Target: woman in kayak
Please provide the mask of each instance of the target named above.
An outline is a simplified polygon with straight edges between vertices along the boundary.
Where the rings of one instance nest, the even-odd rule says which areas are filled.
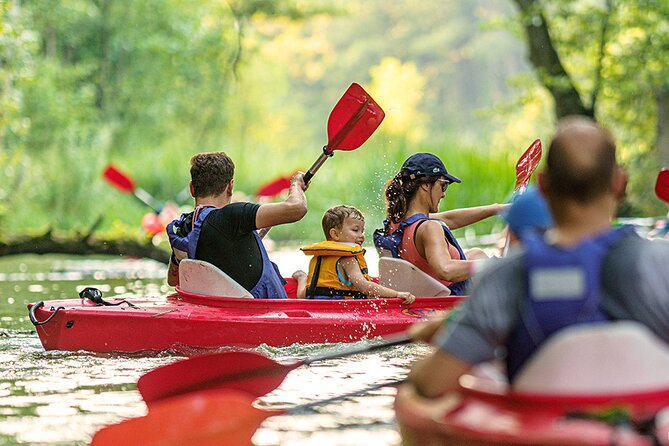
[[[439,212],[439,203],[444,196],[448,186],[453,183],[461,183],[460,179],[450,174],[440,159],[432,153],[416,153],[407,159],[400,170],[386,185],[385,192],[387,207],[387,218],[384,222],[384,228],[374,232],[374,241],[377,249],[390,251],[392,256],[401,258],[410,262],[451,289],[453,295],[462,295],[472,274],[474,260],[488,258],[481,249],[463,251],[450,230],[466,226],[495,215],[508,206],[497,204]]]
[[[354,207],[341,205],[328,209],[323,216],[322,225],[326,241],[310,245],[302,249],[305,254],[314,256],[310,261],[308,277],[303,272],[292,275],[298,282],[297,297],[317,299],[375,298],[377,297],[402,298],[404,304],[411,304],[415,298],[410,292],[397,291],[377,284],[369,277],[363,249],[365,220],[361,212]]]

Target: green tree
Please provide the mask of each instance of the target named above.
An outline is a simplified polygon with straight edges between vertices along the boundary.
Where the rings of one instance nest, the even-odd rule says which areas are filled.
[[[22,204],[11,211],[21,226],[34,229],[47,225],[64,229],[88,226],[102,213],[109,216],[107,227],[114,217],[138,221],[144,208],[133,206],[100,181],[100,173],[106,163],[112,161],[124,168],[138,182],[164,200],[173,197],[183,186],[187,172],[185,164],[190,154],[198,151],[220,149],[227,137],[227,124],[232,113],[227,109],[236,69],[242,59],[240,54],[241,22],[256,14],[275,15],[296,15],[291,1],[222,2],[213,0],[152,0],[144,2],[121,2],[109,0],[20,1],[1,2],[3,49],[8,62],[2,65],[4,115],[0,125],[4,148],[3,161],[12,155],[16,166],[24,166],[20,183],[8,181],[4,184],[16,184],[12,192],[22,197]]]
[[[425,93],[426,80],[418,71],[414,63],[403,64],[397,59],[388,57],[381,60],[379,65],[371,68],[372,84],[369,92],[389,111],[382,130],[386,134],[393,140],[403,142],[399,146],[415,145],[425,139],[429,122],[428,114],[419,109]]]
[[[669,52],[669,4],[665,1],[632,1],[606,0],[590,2],[581,2],[573,0],[548,1],[538,0],[514,0],[520,11],[520,18],[526,34],[530,59],[536,68],[537,78],[553,97],[555,114],[558,118],[571,114],[589,115],[613,129],[620,144],[623,159],[629,163],[636,173],[631,182],[632,197],[629,212],[658,212],[658,204],[639,198],[648,196],[652,188],[651,179],[658,168],[669,165]]]

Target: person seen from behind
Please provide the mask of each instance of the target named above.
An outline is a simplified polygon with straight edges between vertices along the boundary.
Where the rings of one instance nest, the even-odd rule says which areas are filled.
[[[669,343],[669,248],[639,237],[631,227],[613,228],[611,223],[619,201],[625,196],[626,174],[616,162],[616,146],[609,132],[587,117],[571,117],[561,121],[550,145],[544,170],[539,174],[539,185],[553,216],[554,226],[543,234],[523,233],[521,247],[506,257],[490,263],[477,277],[469,298],[462,306],[456,319],[447,323],[432,338],[437,350],[412,366],[408,385],[402,391],[413,391],[425,397],[438,397],[456,388],[460,377],[477,364],[494,360],[502,350],[507,374],[512,385],[524,365],[551,336],[568,327],[578,324],[601,324],[616,320],[631,320],[645,325],[662,340]],[[414,333],[415,338],[421,339],[421,333]]]
[[[261,204],[246,202],[231,202],[234,186],[234,164],[231,158],[222,151],[196,154],[190,161],[190,191],[195,200],[195,209],[170,223],[166,228],[172,249],[168,270],[168,284],[175,287],[179,282],[178,270],[180,261],[185,258],[207,261],[220,269],[247,290],[256,298],[286,298],[284,282],[275,264],[270,261],[266,249],[257,233],[257,229],[295,222],[303,218],[307,211],[303,173],[298,171],[292,178],[288,195],[283,202]]]
[[[323,216],[322,225],[326,240],[303,248],[304,254],[314,256],[310,261],[308,277],[303,272],[292,275],[298,280],[298,298],[328,299],[363,298],[402,298],[404,304],[411,304],[416,298],[409,292],[392,290],[372,281],[369,275],[363,249],[365,221],[363,214],[355,207],[342,205],[329,208]]]

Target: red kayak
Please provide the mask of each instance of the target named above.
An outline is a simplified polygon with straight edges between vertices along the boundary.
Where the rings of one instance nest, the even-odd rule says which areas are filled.
[[[458,297],[419,297],[412,305],[402,305],[401,299],[337,300],[259,299],[218,297],[190,293],[177,288],[177,293],[165,297],[129,299],[133,306],[125,304],[114,306],[99,305],[88,299],[53,300],[29,304],[31,318],[45,350],[84,350],[96,352],[124,352],[173,350],[177,351],[228,346],[254,347],[259,345],[284,346],[296,343],[329,343],[350,342],[401,332],[414,323],[452,308],[462,298]]]
[[[524,368],[511,389],[505,382],[476,374],[461,376],[458,389],[435,399],[426,399],[417,395],[411,386],[405,385],[399,389],[395,402],[395,411],[405,446],[432,445],[635,445],[669,445],[669,350],[665,343],[652,336],[648,330],[631,322],[616,322],[592,327],[581,327],[565,330],[549,340]]]
[[[395,411],[405,446],[432,445],[608,445],[641,445],[669,444],[669,388],[649,392],[603,396],[572,396],[538,395],[500,391],[482,380],[468,376],[465,384],[457,391],[436,400],[429,400],[419,397],[408,387],[400,388],[395,403]]]

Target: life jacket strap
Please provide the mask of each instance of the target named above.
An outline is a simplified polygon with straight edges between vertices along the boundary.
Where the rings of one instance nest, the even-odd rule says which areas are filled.
[[[316,295],[315,291],[317,288],[318,279],[320,274],[320,270],[323,257],[319,256],[316,258],[316,262],[310,284],[306,291],[307,298],[312,298]]]

